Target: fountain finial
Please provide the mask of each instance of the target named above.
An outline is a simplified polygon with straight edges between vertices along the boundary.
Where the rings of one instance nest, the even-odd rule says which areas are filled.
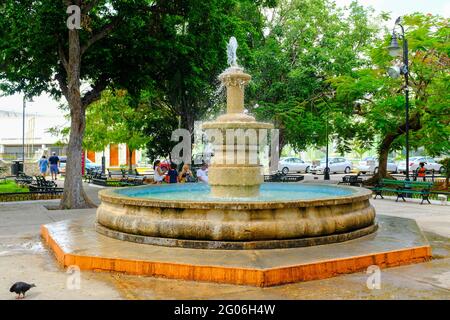
[[[236,53],[238,46],[237,40],[233,35],[230,39],[229,43],[227,44],[227,48],[228,64],[232,67],[238,67],[237,60],[237,55]]]

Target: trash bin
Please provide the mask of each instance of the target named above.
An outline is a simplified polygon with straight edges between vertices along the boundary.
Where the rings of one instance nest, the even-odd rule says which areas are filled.
[[[16,176],[21,172],[23,172],[23,162],[18,160],[14,161],[13,161],[11,165],[11,174]]]

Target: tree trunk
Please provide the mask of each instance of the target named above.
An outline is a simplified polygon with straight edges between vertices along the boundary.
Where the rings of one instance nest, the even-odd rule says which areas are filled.
[[[379,149],[379,153],[378,160],[379,160],[378,171],[373,177],[369,179],[364,182],[365,185],[373,185],[377,183],[380,179],[385,178],[393,178],[387,171],[387,161],[389,152],[392,144],[396,138],[404,134],[406,125],[404,124],[399,126],[395,132],[390,133],[386,135],[380,145]],[[421,129],[420,117],[415,113],[410,119],[410,131],[417,130]]]
[[[78,30],[74,29],[69,31],[69,57],[67,75],[67,89],[66,98],[70,107],[71,123],[70,137],[68,147],[67,156],[66,173],[64,185],[64,193],[60,205],[61,209],[75,209],[96,207],[87,196],[83,189],[82,180],[82,162],[82,143],[85,127],[85,110],[82,104],[80,89],[80,77],[81,59],[80,42]]]
[[[285,132],[284,129],[279,129],[279,158],[281,157],[283,148],[286,146]]]
[[[385,178],[394,178],[388,174],[387,169],[387,162],[390,149],[392,142],[401,134],[395,133],[386,135],[380,145],[379,150],[378,159],[379,161],[378,166],[378,170],[373,177],[369,179],[364,182],[365,185],[372,185],[377,183],[380,179]]]

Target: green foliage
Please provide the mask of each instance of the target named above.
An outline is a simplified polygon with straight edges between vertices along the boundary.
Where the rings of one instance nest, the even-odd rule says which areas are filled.
[[[147,116],[143,128],[143,134],[147,136],[148,138],[146,145],[147,156],[150,160],[154,160],[162,156],[170,158],[170,152],[177,142],[170,141],[173,130],[177,129],[179,124],[179,117],[176,112],[153,92],[151,91],[143,91],[140,98],[140,106],[145,112]]]
[[[145,134],[144,129],[147,124],[154,115],[143,105],[133,106],[133,102],[131,96],[124,90],[118,90],[114,91],[108,90],[103,91],[100,99],[92,104],[86,113],[86,125],[83,143],[84,150],[99,151],[103,151],[109,144],[116,144],[125,143],[131,151],[139,149],[143,147],[149,142],[151,138]],[[58,128],[56,127],[49,130],[53,135],[59,136],[61,141],[66,141],[70,133],[70,127]]]
[[[135,108],[131,106],[130,96],[123,90],[117,90],[113,92],[109,90],[105,90],[102,94],[101,99],[91,105],[86,114],[86,130],[83,145],[86,150],[101,151],[109,144],[113,144],[126,143],[130,150],[135,150],[141,148],[147,143],[149,139],[143,132],[143,128],[146,122],[147,115],[146,111],[139,107]]]
[[[28,188],[23,187],[19,186],[13,181],[7,181],[5,182],[0,182],[0,193],[12,193],[23,192],[27,192],[29,191]]]
[[[448,36],[448,23],[445,19],[431,15],[415,14],[402,19],[409,44],[410,69],[410,143],[412,148],[424,147],[427,153],[432,156],[448,152],[450,148],[450,112],[448,106],[450,100],[449,75],[450,60],[448,56],[449,49]],[[337,127],[336,133],[345,138],[340,142],[346,144],[354,136],[360,141],[374,141],[376,136],[382,137],[380,147],[396,150],[402,149],[405,145],[405,99],[403,90],[404,78],[392,79],[388,77],[386,70],[392,63],[392,58],[388,55],[387,48],[391,36],[387,34],[382,40],[377,41],[373,47],[368,51],[370,63],[366,68],[362,68],[351,74],[330,79],[329,82],[335,90],[335,95],[333,103],[346,106],[353,110],[353,114],[344,119],[343,125],[346,129]],[[382,139],[390,136],[395,139],[386,146]],[[357,136],[360,131],[372,133],[368,136]]]
[[[82,57],[81,79],[94,86],[103,87],[111,83],[135,91],[146,84],[151,74],[157,71],[156,67],[162,63],[168,63],[163,54],[167,42],[163,41],[167,33],[164,23],[165,16],[183,11],[178,7],[182,1],[169,1],[172,2],[139,0],[130,1],[112,0],[96,1],[91,10],[84,12],[79,38],[82,47],[110,25],[114,27],[86,50]],[[26,0],[22,1],[4,0],[0,6],[0,68],[1,90],[8,93],[25,92],[31,97],[47,92],[58,99],[64,94],[58,79],[65,83],[67,78],[63,65],[62,53],[68,57],[68,30],[66,24],[67,16],[66,11],[67,7],[64,1],[45,0],[39,1]],[[88,4],[83,2],[82,10]]]
[[[254,63],[249,71],[253,76],[253,82],[249,88],[248,93],[251,106],[259,105],[252,109],[260,119],[272,121],[281,129],[282,144],[287,142],[297,150],[302,150],[309,146],[323,146],[326,142],[326,126],[331,133],[343,129],[341,119],[352,112],[350,104],[334,104],[329,100],[333,93],[329,80],[339,77],[351,77],[355,71],[365,65],[367,59],[361,58],[361,53],[366,51],[379,29],[370,23],[371,11],[353,2],[346,12],[338,7],[332,2],[324,0],[314,1],[308,0],[280,1],[267,25],[268,32],[262,45],[254,51]]]
[[[445,158],[442,160],[438,162],[443,165],[445,169],[445,175],[447,180],[450,179],[450,157],[446,157],[448,158]]]
[[[267,5],[273,5],[273,1],[227,0],[218,0],[206,1],[191,0],[186,2],[186,10],[184,16],[178,16],[168,19],[167,23],[172,31],[166,40],[168,49],[165,53],[170,62],[163,71],[165,81],[159,81],[155,84],[164,94],[164,101],[180,118],[182,127],[193,131],[194,120],[201,120],[217,111],[217,101],[213,98],[218,84],[217,76],[227,67],[226,44],[231,36],[235,36],[239,42],[238,56],[240,65],[250,65],[252,57],[251,49],[258,44],[262,36],[263,20],[259,7]]]

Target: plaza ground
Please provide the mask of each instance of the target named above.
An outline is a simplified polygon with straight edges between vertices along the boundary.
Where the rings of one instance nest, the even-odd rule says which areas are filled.
[[[28,202],[0,204],[0,289],[0,299],[14,299],[15,295],[9,293],[9,287],[16,281],[25,281],[38,285],[29,292],[27,299],[450,299],[450,205],[440,205],[437,201],[430,205],[421,205],[412,201],[396,203],[393,199],[377,200],[371,200],[379,214],[415,219],[417,223],[429,241],[433,251],[433,260],[426,263],[383,269],[381,273],[381,289],[368,289],[366,283],[369,275],[363,272],[327,279],[265,288],[163,279],[106,272],[94,272],[82,271],[80,289],[70,290],[67,282],[73,277],[57,265],[52,253],[44,246],[39,233],[40,225],[73,218],[94,215],[96,209],[63,211],[57,210],[48,210],[46,206],[56,205],[57,201]],[[95,203],[99,203],[97,193],[100,188],[86,185],[86,190]],[[314,180],[313,176],[308,175],[305,182],[320,182],[323,176],[319,176],[319,180]],[[340,180],[341,175],[332,175],[333,182]]]

